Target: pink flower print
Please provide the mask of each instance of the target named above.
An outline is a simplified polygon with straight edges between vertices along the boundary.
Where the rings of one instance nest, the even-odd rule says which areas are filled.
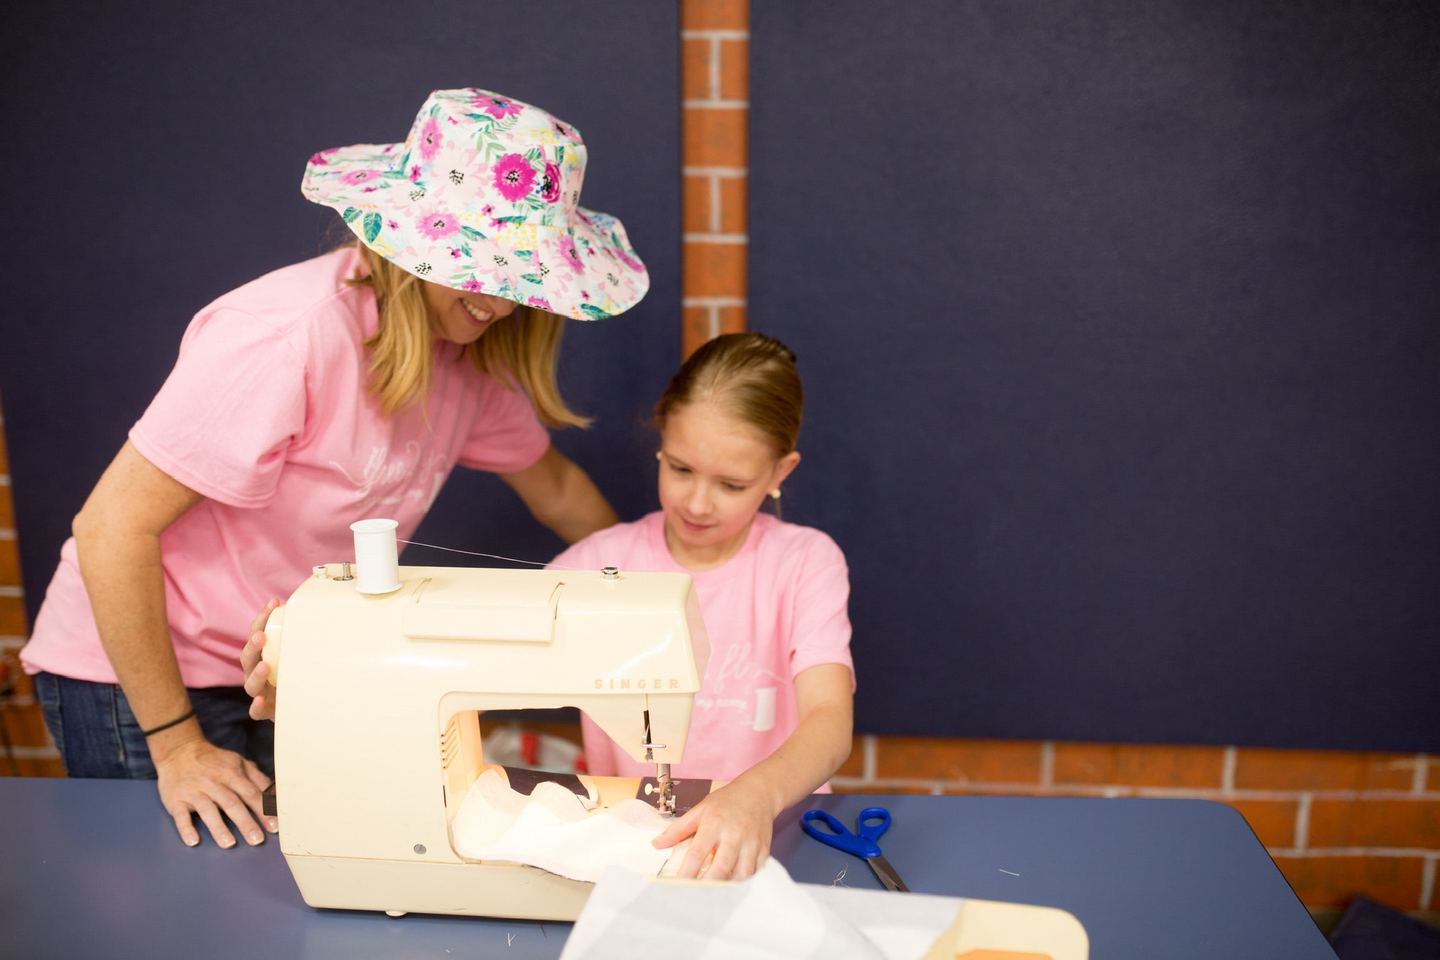
[[[362,188],[362,193],[366,193],[375,192],[378,188],[375,186],[367,186]]]
[[[457,246],[448,248],[450,254],[452,258],[459,259],[462,255],[462,251]]]
[[[617,259],[632,271],[639,273],[646,272],[642,263],[619,247],[614,247],[613,251]]]
[[[584,264],[578,253],[573,236],[567,234],[554,243],[554,247],[559,254],[561,259],[574,273],[579,274],[584,270]]]
[[[433,160],[443,142],[444,137],[437,119],[432,115],[421,129],[419,147],[420,153],[423,159],[428,162]]]
[[[465,281],[462,285],[463,289],[470,292],[479,292],[483,290],[483,282],[472,278]]]
[[[515,201],[524,197],[530,190],[535,180],[535,171],[528,161],[520,153],[505,154],[493,167],[494,184],[505,199]]]
[[[560,168],[554,163],[546,162],[541,184],[541,196],[547,203],[555,203],[560,197]]]
[[[387,225],[389,229],[394,230],[398,229],[399,225],[396,220],[391,219],[387,221]]]
[[[542,297],[533,296],[528,299],[528,303],[543,310],[553,312],[552,308],[547,299]]]
[[[486,113],[498,120],[502,120],[519,114],[523,107],[511,100],[501,97],[477,97],[472,101],[473,105],[479,107]]]
[[[458,219],[451,213],[444,211],[435,211],[417,218],[416,225],[423,235],[432,240],[439,240],[456,233],[459,229]]]
[[[317,152],[310,158],[309,162],[311,165],[318,166],[328,165],[328,161],[325,157],[324,152]]]
[[[368,183],[381,177],[381,171],[373,169],[361,169],[350,171],[341,175],[340,180],[347,185],[357,185]]]
[[[492,214],[495,209],[493,205],[487,204],[482,207],[480,213],[484,216],[488,216]]]
[[[418,183],[421,175],[421,167],[418,165],[412,165],[409,172],[409,178],[413,183]]]

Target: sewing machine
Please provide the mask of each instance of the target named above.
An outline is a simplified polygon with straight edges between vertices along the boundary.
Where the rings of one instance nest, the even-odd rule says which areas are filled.
[[[691,577],[683,574],[394,566],[393,523],[388,548],[367,554],[357,528],[357,562],[321,565],[269,619],[264,656],[277,686],[275,795],[281,847],[305,901],[316,907],[574,920],[592,886],[522,865],[466,860],[453,849],[449,823],[484,765],[478,714],[485,710],[579,707],[637,760],[657,764],[655,804],[663,810],[672,796],[667,769],[683,758],[691,711],[710,651]],[[640,778],[594,778],[601,807],[645,793]]]

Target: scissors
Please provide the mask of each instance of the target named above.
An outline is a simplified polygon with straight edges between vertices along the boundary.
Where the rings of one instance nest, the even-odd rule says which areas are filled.
[[[852,834],[838,819],[822,809],[811,809],[802,814],[802,830],[823,843],[865,859],[877,877],[888,890],[899,892],[909,892],[908,888],[883,855],[877,841],[891,824],[891,814],[885,807],[870,807],[861,811],[857,819],[857,833]],[[821,829],[813,823],[818,820],[830,827],[828,831]]]

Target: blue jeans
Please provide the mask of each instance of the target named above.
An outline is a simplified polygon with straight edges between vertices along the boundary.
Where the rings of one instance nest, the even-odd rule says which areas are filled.
[[[42,672],[33,677],[35,691],[69,777],[91,778],[156,779],[157,774],[142,732],[119,685],[79,680]],[[240,686],[238,687],[186,688],[205,737],[213,744],[235,752],[255,762],[270,778],[274,776],[273,745],[273,722],[252,720],[248,714],[251,699]]]

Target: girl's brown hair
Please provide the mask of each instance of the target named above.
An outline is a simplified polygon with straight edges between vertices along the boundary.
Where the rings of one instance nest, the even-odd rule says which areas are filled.
[[[696,350],[673,377],[655,408],[655,421],[662,431],[670,414],[699,400],[714,403],[737,419],[760,432],[773,446],[777,459],[794,451],[802,423],[803,393],[795,356],[781,341],[757,332],[716,336]]]
[[[376,296],[379,321],[377,333],[364,344],[370,352],[369,389],[386,415],[393,415],[428,394],[434,365],[433,332],[421,279],[356,242],[366,274],[350,279],[351,284],[372,287]],[[464,348],[478,368],[511,389],[518,387],[526,393],[541,420],[549,426],[588,426],[591,420],[572,411],[561,396],[554,376],[564,317],[521,304],[510,316],[495,320],[483,336]]]

